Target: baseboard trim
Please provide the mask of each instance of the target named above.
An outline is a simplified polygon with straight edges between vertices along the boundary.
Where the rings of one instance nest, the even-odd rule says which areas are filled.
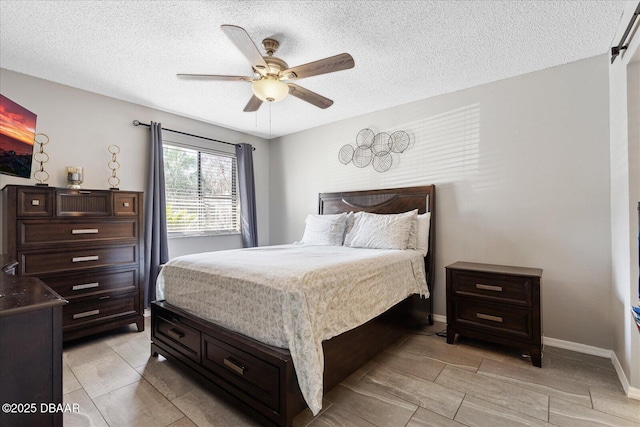
[[[575,351],[580,353],[603,357],[611,359],[613,352],[609,350],[583,344],[576,343],[544,336],[543,339],[543,345],[548,345],[554,347]]]
[[[432,316],[434,321],[435,321],[447,324],[447,320],[446,316],[442,315],[434,314]]]
[[[608,350],[592,346],[547,337],[543,337],[543,344],[551,346],[574,351],[586,354],[602,357],[609,358],[612,362],[625,393],[630,398],[640,400],[640,389],[631,386],[616,355],[612,350]]]
[[[628,397],[633,399],[640,400],[640,388],[638,388],[631,386],[617,357],[614,351],[612,351],[611,359],[619,378],[625,392]]]

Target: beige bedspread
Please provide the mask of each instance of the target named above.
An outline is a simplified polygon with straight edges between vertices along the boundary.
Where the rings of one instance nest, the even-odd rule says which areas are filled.
[[[423,256],[415,250],[385,250],[352,248],[340,246],[316,246],[293,244],[195,254],[172,259],[162,270],[157,283],[157,298],[190,312],[202,318],[270,345],[289,349],[304,398],[314,414],[318,414],[322,404],[324,358],[321,342],[360,325],[382,313],[411,294],[416,293],[428,296]]]

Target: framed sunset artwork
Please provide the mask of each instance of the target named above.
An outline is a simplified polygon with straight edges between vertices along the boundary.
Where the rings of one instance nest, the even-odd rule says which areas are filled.
[[[0,94],[0,173],[19,177],[28,178],[31,176],[32,161],[34,144],[37,115],[4,96]]]

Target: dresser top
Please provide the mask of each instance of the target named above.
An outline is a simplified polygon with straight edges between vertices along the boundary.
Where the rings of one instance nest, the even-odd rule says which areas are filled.
[[[28,276],[17,276],[6,274],[0,272],[0,317],[8,316],[30,311],[66,304],[68,302],[37,278]],[[0,256],[0,260],[4,260],[4,256]]]
[[[447,269],[451,269],[472,271],[489,273],[493,273],[513,275],[522,276],[541,277],[543,270],[539,268],[537,268],[499,265],[467,262],[458,261],[445,267]]]

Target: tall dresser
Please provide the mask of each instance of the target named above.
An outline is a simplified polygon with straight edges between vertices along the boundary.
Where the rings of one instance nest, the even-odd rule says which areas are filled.
[[[63,337],[65,341],[134,323],[141,332],[144,328],[143,305],[143,234],[142,213],[143,193],[137,192],[98,190],[79,190],[49,187],[8,185],[2,189],[3,227],[3,252],[19,261],[17,274],[21,276],[36,276],[70,303],[63,308]]]

